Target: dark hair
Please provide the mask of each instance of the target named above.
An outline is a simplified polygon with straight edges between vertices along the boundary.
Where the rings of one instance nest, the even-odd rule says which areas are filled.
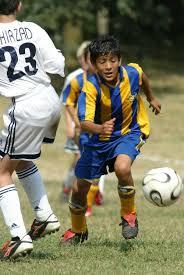
[[[20,2],[20,0],[0,0],[0,15],[8,15],[13,14],[16,10]]]
[[[100,56],[102,56],[110,53],[115,55],[119,57],[117,58],[120,59],[121,57],[120,45],[118,40],[112,36],[108,35],[101,37],[93,40],[90,44],[89,46],[90,56],[92,63],[95,63],[97,58]]]

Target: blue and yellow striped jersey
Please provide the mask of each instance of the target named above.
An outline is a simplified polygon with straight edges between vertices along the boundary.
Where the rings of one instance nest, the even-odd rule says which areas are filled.
[[[96,75],[87,76],[85,80],[83,88],[78,101],[78,115],[80,121],[91,121],[98,124],[102,124],[107,121],[113,118],[116,118],[114,130],[110,137],[108,136],[104,136],[94,135],[95,141],[101,140],[99,141],[113,140],[113,139],[132,132],[138,132],[142,133],[145,137],[149,136],[150,129],[148,115],[140,94],[140,90],[142,82],[142,68],[137,64],[131,63],[127,65],[119,67],[119,84],[115,87],[110,87],[102,80]]]
[[[76,75],[70,79],[69,78],[66,84],[63,89],[62,94],[62,102],[64,105],[75,106],[77,105],[77,101],[80,93],[82,89],[84,81],[84,76],[85,72],[81,70],[78,70],[78,72],[76,72]]]

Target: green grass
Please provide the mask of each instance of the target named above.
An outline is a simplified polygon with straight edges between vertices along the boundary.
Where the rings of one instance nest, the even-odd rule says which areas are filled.
[[[121,236],[121,229],[119,225],[119,201],[116,189],[117,182],[113,174],[106,177],[105,192],[105,204],[101,207],[94,207],[94,215],[88,219],[89,235],[89,240],[82,245],[71,247],[59,245],[59,238],[64,231],[70,227],[70,218],[67,204],[61,203],[60,196],[62,182],[72,159],[72,155],[64,154],[63,147],[65,137],[64,128],[64,117],[61,121],[55,145],[43,146],[42,157],[37,163],[43,176],[50,201],[54,211],[58,216],[61,222],[61,228],[60,232],[44,238],[34,243],[34,250],[30,256],[13,262],[1,262],[0,269],[0,274],[113,274],[184,274],[183,264],[184,260],[184,240],[183,236],[184,218],[184,201],[183,196],[172,206],[165,208],[160,208],[152,205],[145,200],[141,188],[141,181],[144,174],[151,168],[169,166],[175,169],[184,178],[184,145],[183,116],[184,96],[183,92],[184,80],[182,74],[169,72],[165,73],[153,69],[151,73],[152,85],[154,90],[162,103],[162,114],[156,118],[150,111],[152,130],[150,138],[142,150],[142,157],[138,158],[133,167],[133,174],[137,189],[137,206],[140,232],[138,238],[132,241],[125,241]],[[15,176],[14,178],[19,191],[25,223],[28,229],[34,218],[27,199]],[[0,223],[0,238],[2,243],[9,238],[9,234],[1,218]],[[1,110],[6,105],[6,101],[1,99]]]

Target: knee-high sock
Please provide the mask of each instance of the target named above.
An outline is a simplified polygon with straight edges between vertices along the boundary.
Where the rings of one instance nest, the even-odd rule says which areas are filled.
[[[120,198],[121,204],[121,217],[125,217],[125,216],[130,214],[134,214],[136,213],[135,200],[135,196],[134,196],[130,198]]]
[[[73,232],[78,233],[86,232],[87,228],[85,213],[86,211],[86,207],[81,207],[77,208],[74,204],[70,203],[69,202],[69,207],[71,215],[72,228],[71,228]]]
[[[16,237],[18,236],[21,240],[26,234],[26,230],[23,219],[20,207],[20,204],[17,190],[16,189],[14,184],[12,184],[5,187],[0,188],[0,206],[5,222],[8,227],[10,231],[11,237]]]
[[[85,213],[86,211],[86,207],[84,212],[82,209],[82,211],[78,209],[72,209],[70,208],[71,217],[72,223],[72,231],[76,233],[79,233],[86,232],[87,228],[86,221]]]
[[[29,199],[31,205],[35,213],[36,217],[36,219],[40,221],[44,221],[53,213],[50,205],[48,201],[48,199],[42,179],[36,165],[33,165],[33,166],[27,169],[20,172],[17,172],[17,175]]]
[[[136,211],[135,202],[135,190],[134,186],[118,186],[118,191],[120,199],[121,205],[121,217],[126,217],[124,216],[129,215],[131,214],[135,215]]]
[[[94,203],[95,197],[99,189],[99,186],[97,185],[93,185],[93,183],[90,187],[90,188],[87,195],[87,205],[88,207],[92,207],[93,203]]]

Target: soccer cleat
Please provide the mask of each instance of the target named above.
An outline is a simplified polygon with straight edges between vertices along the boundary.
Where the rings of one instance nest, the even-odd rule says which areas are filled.
[[[138,231],[138,221],[135,215],[129,214],[131,215],[127,215],[123,217],[121,217],[122,221],[119,225],[122,226],[122,236],[126,239],[131,239],[137,237]]]
[[[60,224],[57,218],[54,214],[51,214],[46,221],[39,221],[35,219],[32,224],[31,227],[30,231],[28,233],[32,240],[37,240],[39,238],[43,237],[48,234],[54,233],[59,230],[60,226]]]
[[[1,249],[1,260],[4,260],[15,259],[19,257],[23,257],[27,255],[28,254],[30,254],[33,249],[33,246],[32,241],[29,235],[25,235],[20,241],[20,238],[19,237],[15,237],[5,243]]]
[[[85,217],[90,217],[92,214],[92,208],[90,207],[88,207],[85,214]]]
[[[61,236],[60,243],[63,244],[71,244],[75,245],[81,243],[82,243],[86,240],[88,239],[88,230],[85,231],[87,232],[77,233],[74,232],[70,229],[69,229]]]
[[[73,139],[71,138],[67,138],[66,145],[65,143],[64,148],[65,152],[70,153],[78,153],[79,151],[78,145],[76,144],[75,143]]]
[[[95,199],[95,204],[99,206],[103,204],[103,195],[99,190],[96,194]]]

